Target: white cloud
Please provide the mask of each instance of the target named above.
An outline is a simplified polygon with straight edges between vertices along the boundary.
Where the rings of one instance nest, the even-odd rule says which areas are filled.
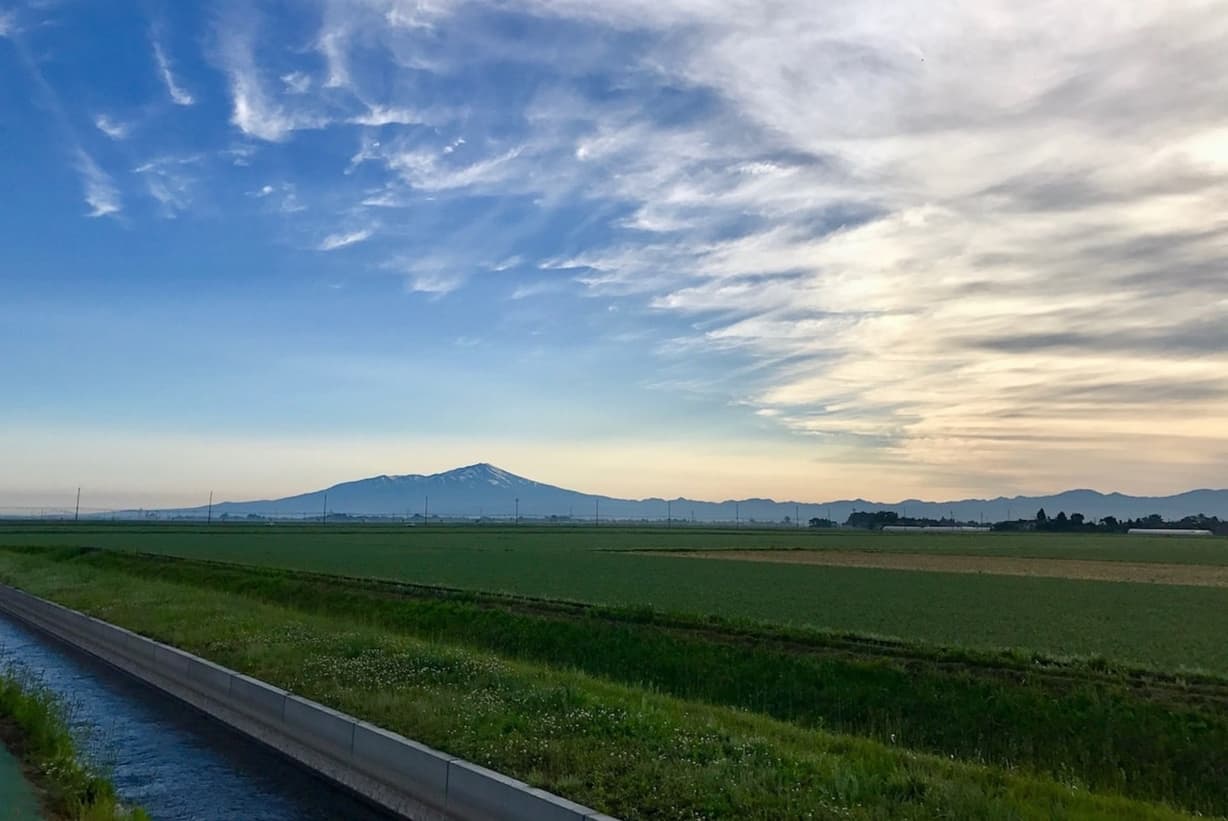
[[[250,166],[252,159],[256,153],[256,146],[248,144],[237,144],[229,147],[221,152],[223,155],[229,157],[232,164],[237,167],[245,167]]]
[[[0,11],[0,37],[7,37],[17,31],[16,17],[15,12],[8,10]]]
[[[489,270],[496,271],[505,271],[522,265],[523,259],[518,255],[513,255],[485,265]]]
[[[395,28],[418,29],[431,29],[439,18],[447,14],[455,4],[452,0],[386,0],[384,18],[389,25]]]
[[[325,31],[321,34],[317,47],[325,59],[328,70],[328,75],[324,84],[326,88],[340,88],[349,84],[349,71],[347,57],[345,48],[347,36],[347,31],[343,28],[339,30]]]
[[[379,105],[372,105],[367,113],[351,118],[350,122],[360,125],[376,127],[395,124],[404,125],[422,124],[428,121],[424,113],[410,108]]]
[[[94,120],[96,128],[108,137],[114,140],[122,140],[128,138],[130,131],[130,126],[126,124],[112,119],[106,115],[101,114],[96,116]]]
[[[509,297],[514,300],[521,300],[544,295],[566,292],[577,287],[573,281],[563,278],[545,279],[522,283],[516,286]]]
[[[459,288],[463,283],[465,279],[463,275],[438,271],[433,272],[411,273],[406,277],[406,288],[412,292],[426,293],[437,297],[445,295]]]
[[[231,74],[231,88],[233,99],[232,123],[247,135],[271,142],[282,142],[295,130],[308,125],[301,119],[289,114],[279,106],[269,102],[260,86],[258,79],[250,74],[236,71]]]
[[[367,207],[390,208],[400,208],[407,207],[410,203],[410,201],[395,191],[390,189],[384,189],[371,192],[361,200],[360,205]]]
[[[152,40],[152,47],[155,60],[159,73],[166,87],[171,100],[176,104],[182,106],[192,106],[195,101],[193,96],[180,86],[172,70],[170,62],[165,53],[161,44],[155,36]]]
[[[294,191],[290,190],[284,195],[279,203],[278,208],[279,212],[283,214],[289,214],[298,213],[307,210],[308,206],[301,202]]]
[[[470,261],[466,258],[468,249],[443,253],[394,258],[384,263],[381,267],[404,277],[405,287],[408,292],[427,294],[434,298],[439,298],[462,287],[467,279],[467,272],[484,266]]]
[[[234,125],[252,137],[276,143],[307,127],[440,125],[366,133],[347,170],[359,190],[343,208],[395,208],[445,198],[519,199],[508,230],[536,231],[555,207],[585,216],[584,241],[560,244],[542,268],[568,270],[556,281],[596,296],[639,294],[654,318],[691,324],[688,355],[738,358],[756,364],[720,386],[729,399],[817,442],[856,440],[880,458],[904,465],[959,463],[967,470],[1035,477],[1077,461],[1067,442],[1078,438],[1098,454],[1115,441],[1144,441],[1140,418],[1186,430],[1208,452],[1221,452],[1228,434],[1228,345],[1213,330],[1228,323],[1228,117],[1220,79],[1228,73],[1228,18],[1216,3],[1039,2],[1026,8],[1003,0],[938,7],[916,0],[810,2],[806,0],[531,0],[516,9],[543,18],[568,18],[577,53],[518,49],[470,3],[325,0],[323,21],[312,42],[325,61],[319,77],[273,72],[253,44],[255,26],[235,21],[220,31],[221,65],[230,80]],[[510,56],[536,65],[530,104],[519,93],[464,113],[433,108],[438,98],[410,95],[417,73],[469,60],[478,72]],[[440,238],[434,251],[447,261],[395,267],[412,291],[447,294],[489,261],[449,246],[486,238],[476,230]],[[1178,402],[1147,399],[1143,384],[1169,397],[1174,373],[1192,385]],[[604,76],[618,92],[590,97],[572,77]],[[367,240],[369,231],[325,237],[321,251]],[[633,44],[600,66],[602,41]],[[519,300],[540,292],[544,283],[523,283],[512,294]],[[697,104],[659,107],[662,90]],[[1167,442],[1174,463],[1193,457]],[[392,240],[392,213],[380,234]]]
[[[296,71],[281,75],[281,79],[285,87],[287,93],[299,95],[307,93],[310,89],[313,82],[309,76],[302,72]]]
[[[229,81],[232,100],[231,123],[246,135],[268,142],[283,142],[296,130],[321,128],[328,124],[329,119],[313,110],[308,101],[300,101],[301,105],[288,106],[268,92],[256,60],[253,40],[258,23],[247,17],[229,17],[219,23],[219,37],[218,60]]]
[[[1128,464],[1130,458],[1105,456],[1126,442],[1176,466],[1228,445],[1228,339],[1210,329],[1228,327],[1228,259],[1227,114],[1216,79],[1228,71],[1228,23],[1216,5],[1102,4],[1095,12],[1052,1],[1027,8],[997,2],[935,14],[927,4],[637,2],[541,3],[538,12],[666,33],[647,60],[669,83],[709,89],[723,103],[705,120],[664,126],[645,113],[575,102],[536,111],[538,130],[555,136],[555,178],[580,174],[586,193],[634,206],[623,228],[647,233],[545,265],[586,268],[579,279],[596,293],[645,293],[655,308],[701,322],[696,349],[752,357],[761,363],[755,378],[725,388],[795,431],[825,437],[853,437],[901,464],[955,465],[1003,484],[1079,473],[1081,453],[1097,453],[1095,464]],[[570,153],[581,170],[558,161],[565,122],[590,124]],[[1190,445],[1143,446],[1156,427],[1184,431]],[[412,155],[404,177],[433,179],[439,165]],[[501,177],[477,189],[493,191],[519,171],[503,167]]]
[[[192,202],[192,190],[196,182],[187,169],[201,161],[202,155],[187,155],[183,156],[165,156],[152,159],[133,169],[133,173],[141,175],[145,182],[147,193],[161,205],[163,215],[173,217],[186,210]]]
[[[316,248],[321,251],[331,251],[346,247],[366,241],[375,234],[373,228],[365,228],[353,231],[334,233],[325,237]]]
[[[384,160],[388,167],[399,174],[405,182],[417,189],[425,191],[441,191],[455,189],[488,187],[499,184],[518,174],[514,162],[526,149],[522,146],[516,146],[503,152],[466,165],[457,165],[441,161],[443,153],[430,150],[416,149],[384,153]]]
[[[279,213],[285,215],[297,213],[307,210],[307,206],[300,201],[297,194],[296,186],[292,183],[284,182],[275,185],[271,184],[266,184],[256,190],[248,192],[247,196],[263,200],[270,200],[270,207]]]
[[[76,153],[76,166],[82,177],[85,193],[85,201],[90,208],[89,217],[99,217],[117,215],[122,209],[122,202],[119,193],[110,176],[103,171],[88,153],[83,150],[78,149]]]

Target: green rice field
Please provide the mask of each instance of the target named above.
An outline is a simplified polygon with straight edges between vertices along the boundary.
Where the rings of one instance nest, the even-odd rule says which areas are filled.
[[[1182,566],[1192,574],[1219,572],[1228,541],[1107,536],[877,534],[632,528],[237,526],[25,525],[0,526],[0,580],[105,618],[624,818],[1133,818],[1228,814],[1228,587],[778,563],[696,558],[694,550],[798,550],[1037,559],[1059,576],[1063,560]]]
[[[624,552],[652,549],[681,550],[734,548],[881,549],[1023,556],[1217,564],[1228,558],[1228,540],[1032,534],[951,535],[616,528],[347,528],[323,526],[62,526],[0,528],[0,545],[91,546],[541,597],[773,623],[981,649],[1010,648],[1056,656],[1092,656],[1160,669],[1228,672],[1228,589],[1065,579],[713,561]]]

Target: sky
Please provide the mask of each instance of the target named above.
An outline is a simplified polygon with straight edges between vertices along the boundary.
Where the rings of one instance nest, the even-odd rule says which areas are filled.
[[[0,1],[0,507],[82,504],[152,506],[283,495],[368,475],[432,472],[483,460],[541,481],[621,496],[933,499],[1093,488],[1155,495],[1228,483],[1228,3],[812,0],[311,0],[187,2]]]

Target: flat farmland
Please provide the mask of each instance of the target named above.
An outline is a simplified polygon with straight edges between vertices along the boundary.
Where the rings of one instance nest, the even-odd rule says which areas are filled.
[[[281,554],[297,545],[307,561],[348,563],[347,550],[360,549],[352,561],[373,573],[388,571],[406,547],[421,551],[463,549],[559,552],[610,550],[842,550],[1188,564],[1228,566],[1228,538],[1128,536],[1121,534],[993,533],[887,533],[838,529],[832,530],[674,526],[518,526],[503,525],[420,527],[400,525],[287,524],[157,524],[107,523],[0,523],[0,544],[90,545],[223,558]]]
[[[1090,565],[1120,573],[1223,574],[1225,565],[1193,560],[1225,542],[1134,544],[1125,537],[1087,539],[1018,536],[984,542],[978,555],[968,538],[705,530],[283,526],[91,526],[0,529],[0,580],[53,598],[624,818],[991,817],[1117,818],[1228,814],[1228,587],[1062,578]],[[1002,563],[1043,568],[1048,575],[1004,575]]]
[[[962,656],[917,648],[905,655],[867,642],[858,648],[761,627],[670,620],[660,616],[292,571],[107,550],[17,547],[0,551],[0,580],[127,627],[626,819],[758,818],[1172,818],[1228,811],[1228,714],[1228,679],[1121,673],[1093,665],[1035,665],[1031,660]]]
[[[1150,583],[1210,587],[1228,587],[1228,567],[1217,565],[1171,564],[1156,562],[1103,561],[1079,559],[1048,559],[1008,556],[957,555],[936,553],[911,553],[876,551],[829,550],[732,550],[652,552],[647,554],[710,560],[722,560],[844,567],[858,567],[891,570],[915,570],[941,572]]]
[[[1228,589],[1159,584],[855,567],[705,560],[669,555],[644,555],[638,551],[783,549],[877,551],[894,553],[1049,558],[1056,564],[1068,559],[1221,566],[1228,562],[1228,541],[1110,536],[872,534],[766,530],[487,527],[455,528],[297,526],[81,526],[0,528],[0,544],[19,546],[91,546],[448,587],[768,623],[974,649],[1006,649],[1062,657],[1097,657],[1156,669],[1228,672]]]

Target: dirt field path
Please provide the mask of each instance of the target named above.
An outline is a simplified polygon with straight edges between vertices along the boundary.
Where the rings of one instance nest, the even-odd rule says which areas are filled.
[[[1219,566],[1063,559],[942,555],[829,550],[720,550],[716,551],[644,551],[651,555],[723,560],[941,572],[1025,576],[1214,587],[1228,587],[1228,567]]]

